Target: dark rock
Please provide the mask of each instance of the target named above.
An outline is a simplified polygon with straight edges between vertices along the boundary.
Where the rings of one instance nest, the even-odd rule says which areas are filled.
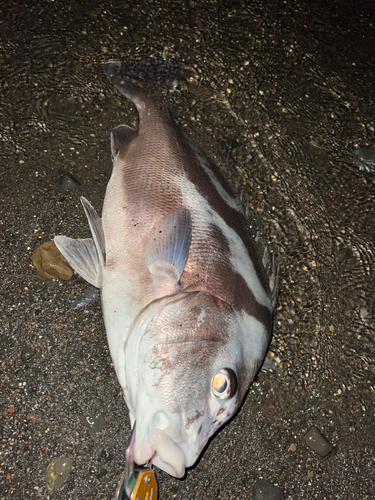
[[[75,190],[79,189],[80,185],[81,185],[79,181],[69,174],[64,174],[61,178],[59,182],[59,186],[62,191],[66,193]]]
[[[96,301],[99,296],[99,289],[95,287],[91,284],[87,289],[83,291],[83,293],[78,296],[71,304],[71,308],[74,309],[78,309],[84,307],[85,307]]]
[[[35,125],[25,124],[22,127],[23,130],[25,131],[29,134],[35,137],[36,136],[38,135],[39,130]]]
[[[33,358],[36,353],[36,351],[33,347],[29,346],[27,346],[22,350],[21,355],[21,357],[22,361],[27,362],[28,362]]]
[[[305,434],[303,438],[308,447],[315,452],[322,456],[325,456],[332,452],[333,447],[325,437],[321,433],[315,426],[312,426]]]
[[[103,450],[100,454],[100,460],[105,464],[113,460],[114,456],[112,453],[108,452],[105,450]]]
[[[252,500],[284,500],[284,493],[279,487],[275,486],[270,482],[266,480],[258,480],[254,485],[252,491]]]
[[[354,159],[354,165],[360,169],[360,170],[364,170],[372,174],[375,174],[375,151],[367,148],[361,148],[354,150],[350,153]]]
[[[47,281],[45,284],[46,289],[50,291],[56,290],[58,287],[59,286],[57,281],[53,280],[49,280],[51,281]]]
[[[105,469],[102,470],[96,475],[97,479],[100,479],[104,477],[108,474],[108,471]]]
[[[96,415],[92,415],[85,417],[85,423],[89,430],[89,434],[94,434],[99,432],[103,430],[107,423],[103,414],[100,413]]]
[[[59,457],[50,462],[46,469],[45,475],[45,479],[48,491],[55,491],[63,486],[64,483],[68,477],[72,469],[73,462],[71,458],[65,457]]]
[[[12,389],[17,389],[18,387],[18,382],[15,380],[11,380],[9,383],[9,387]]]

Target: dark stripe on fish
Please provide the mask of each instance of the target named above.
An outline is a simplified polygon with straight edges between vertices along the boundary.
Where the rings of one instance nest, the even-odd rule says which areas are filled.
[[[183,168],[188,180],[194,184],[197,190],[207,201],[210,206],[224,221],[227,225],[235,231],[242,240],[248,251],[258,278],[265,291],[270,295],[269,284],[262,263],[255,249],[253,239],[247,228],[247,221],[244,214],[228,205],[219,193],[208,175],[200,164],[196,155],[188,140],[181,129],[175,121],[171,119],[170,124],[176,137],[169,141],[169,147],[182,157],[185,161],[181,163],[181,168]],[[211,170],[214,175],[229,197],[236,199],[236,195],[215,164],[207,159],[207,165]],[[178,143],[178,151],[175,150]]]
[[[204,248],[205,242],[201,241],[202,247],[196,260],[193,260],[192,265],[194,269],[199,269],[199,272],[192,275],[185,270],[181,277],[180,281],[184,288],[188,286],[194,286],[199,289],[204,290],[228,304],[236,311],[243,311],[249,315],[253,316],[258,320],[263,323],[266,328],[271,328],[272,320],[272,314],[268,308],[258,303],[243,277],[237,272],[233,268],[230,262],[230,250],[228,242],[225,236],[217,226],[211,224],[209,227],[210,239],[211,244],[209,248]],[[207,260],[199,258],[205,250],[221,256],[212,261],[208,275],[204,266]],[[193,255],[190,259],[194,259]]]

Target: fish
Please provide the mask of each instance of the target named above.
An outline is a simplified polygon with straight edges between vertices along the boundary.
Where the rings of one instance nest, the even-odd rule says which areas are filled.
[[[278,287],[274,272],[268,272],[267,258],[260,258],[242,203],[215,163],[207,158],[189,139],[172,114],[171,96],[181,74],[181,62],[178,57],[146,59],[110,60],[104,64],[104,73],[115,87],[135,105],[139,118],[138,130],[121,124],[111,132],[112,173],[106,189],[101,218],[86,198],[80,198],[93,237],[84,239],[75,239],[60,235],[55,237],[55,244],[71,265],[87,282],[100,289],[103,315],[111,357],[128,408],[132,427],[136,423],[134,459],[139,465],[150,463],[180,479],[198,459],[211,436],[236,413],[263,361],[271,338],[272,322]]]

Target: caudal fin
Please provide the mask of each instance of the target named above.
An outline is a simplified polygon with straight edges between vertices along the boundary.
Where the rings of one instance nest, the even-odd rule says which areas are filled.
[[[162,99],[168,91],[172,90],[176,87],[178,78],[180,73],[181,61],[179,57],[164,59],[157,56],[152,58],[142,59],[110,60],[103,65],[104,72],[113,85],[126,97],[138,106],[145,98],[150,97]]]

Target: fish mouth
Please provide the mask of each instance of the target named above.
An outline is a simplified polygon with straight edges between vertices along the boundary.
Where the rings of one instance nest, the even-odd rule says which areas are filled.
[[[171,475],[177,478],[183,477],[185,473],[186,463],[186,459],[185,454],[182,449],[167,433],[160,429],[154,429],[151,433],[144,437],[140,444],[134,448],[134,458],[136,463],[141,464],[145,464],[151,460],[152,464]]]

